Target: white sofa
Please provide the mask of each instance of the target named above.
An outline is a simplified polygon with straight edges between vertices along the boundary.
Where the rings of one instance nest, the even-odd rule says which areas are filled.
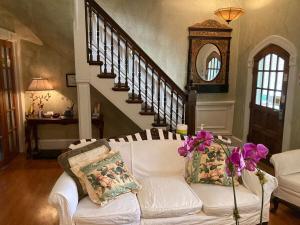
[[[276,211],[278,207],[279,202],[282,202],[293,207],[295,206],[299,208],[300,206],[300,166],[299,162],[300,156],[300,149],[296,150],[288,151],[273,155],[269,161],[274,165],[275,171],[275,176],[278,180],[279,186],[274,192],[274,200],[273,198],[274,206],[274,211]]]
[[[57,181],[49,197],[49,203],[57,209],[59,215],[60,225],[157,225],[195,225],[199,224],[204,225],[227,225],[234,224],[232,215],[233,205],[233,196],[231,187],[203,184],[193,184],[190,186],[185,183],[184,178],[185,159],[179,156],[176,149],[182,144],[182,140],[176,136],[169,133],[168,137],[159,132],[161,140],[150,140],[151,136],[147,130],[147,136],[148,140],[144,140],[137,134],[135,142],[130,138],[109,141],[112,149],[119,150],[128,168],[143,186],[141,191],[137,196],[131,193],[124,194],[106,205],[101,207],[91,202],[88,196],[78,202],[78,198],[77,189],[74,181],[64,172]],[[251,225],[258,224],[259,220],[261,199],[261,187],[255,174],[248,172],[244,172],[242,176],[243,184],[237,187],[237,200],[241,218],[240,225]],[[269,214],[270,198],[273,191],[277,186],[277,179],[267,174],[268,181],[265,185],[265,198],[263,220],[266,224],[269,219]]]

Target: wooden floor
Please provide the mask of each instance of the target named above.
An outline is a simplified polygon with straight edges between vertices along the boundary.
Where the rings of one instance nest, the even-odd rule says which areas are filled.
[[[51,189],[56,180],[62,172],[55,160],[26,160],[24,155],[19,155],[5,168],[0,171],[0,225],[58,225],[58,220],[56,211],[46,202]],[[276,214],[271,213],[269,225],[300,225],[300,213],[292,210],[282,205],[281,204]]]

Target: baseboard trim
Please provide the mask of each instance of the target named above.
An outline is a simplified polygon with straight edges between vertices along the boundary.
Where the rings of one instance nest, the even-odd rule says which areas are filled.
[[[47,150],[58,149],[65,149],[72,143],[73,143],[79,139],[42,139],[40,140],[39,141],[39,149],[43,150],[43,149]]]

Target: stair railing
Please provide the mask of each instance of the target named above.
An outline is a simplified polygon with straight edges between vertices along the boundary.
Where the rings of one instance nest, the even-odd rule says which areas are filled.
[[[182,90],[176,84],[143,50],[94,0],[85,0],[86,40],[87,58],[87,62],[92,65],[100,65],[100,77],[111,78],[115,78],[115,86],[112,90],[121,91],[130,91],[129,98],[126,102],[132,104],[141,102],[143,106],[140,114],[145,115],[155,115],[155,120],[152,126],[168,126],[169,130],[174,130],[179,123],[187,123],[189,126],[189,133],[194,133],[195,125],[195,97],[191,97]]]

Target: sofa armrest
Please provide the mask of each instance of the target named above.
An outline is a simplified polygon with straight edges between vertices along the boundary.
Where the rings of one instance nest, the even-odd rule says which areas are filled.
[[[300,159],[300,149],[296,149],[298,150],[293,150],[287,151],[280,153],[272,155],[270,161],[273,165],[275,170],[275,175],[277,178],[282,175],[287,175],[300,172],[299,157]]]
[[[74,224],[72,218],[76,210],[78,203],[78,196],[77,187],[74,181],[70,176],[65,173],[63,173],[59,178],[53,188],[49,196],[48,201],[51,205],[57,209],[59,216],[60,225],[72,225]]]
[[[263,222],[267,222],[269,219],[269,214],[270,202],[271,196],[274,190],[278,187],[278,183],[277,179],[273,176],[263,171],[265,173],[265,177],[267,181],[264,185],[264,205],[263,218]],[[257,172],[252,172],[245,170],[242,173],[242,175],[243,185],[261,199],[262,197],[262,192],[261,185],[258,178],[255,173]]]

